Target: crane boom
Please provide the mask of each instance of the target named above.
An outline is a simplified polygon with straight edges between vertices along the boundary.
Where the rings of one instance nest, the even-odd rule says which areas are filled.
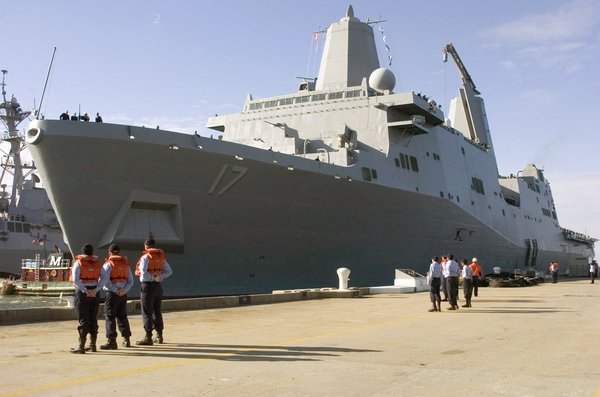
[[[459,56],[455,48],[452,43],[448,43],[443,49],[443,61],[447,63],[447,54],[450,53],[460,73],[464,83],[469,85],[473,90],[476,95],[480,95],[481,94],[476,88],[475,84]]]

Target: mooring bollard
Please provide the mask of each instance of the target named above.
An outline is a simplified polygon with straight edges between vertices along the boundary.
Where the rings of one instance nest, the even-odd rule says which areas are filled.
[[[339,280],[339,290],[347,290],[348,286],[349,276],[351,272],[350,269],[343,267],[345,268],[338,268],[337,271],[338,276]]]

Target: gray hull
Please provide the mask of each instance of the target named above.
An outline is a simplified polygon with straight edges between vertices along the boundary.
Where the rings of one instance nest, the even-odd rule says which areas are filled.
[[[263,155],[262,151],[248,152],[244,160],[211,151],[211,145],[226,145],[228,153],[236,153],[234,144],[167,132],[122,126],[40,121],[34,123],[40,138],[31,149],[70,247],[75,254],[88,241],[98,247],[97,254],[102,257],[108,244],[114,240],[126,248],[132,263],[137,259],[144,237],[152,233],[166,250],[175,274],[165,285],[167,295],[176,296],[249,293],[291,288],[328,287],[337,285],[336,268],[350,267],[352,287],[393,284],[394,268],[411,268],[425,273],[431,256],[453,252],[457,258],[486,257],[485,270],[489,272],[493,266],[511,269],[523,267],[527,249],[511,242],[448,200],[343,178],[337,179],[326,170],[321,172],[287,168],[286,156],[280,154],[278,163],[251,160],[252,156]],[[553,258],[564,264],[576,261],[577,254],[539,251],[540,270]],[[110,139],[126,135],[126,128],[136,133],[138,140]],[[236,166],[247,170],[235,183],[230,184],[240,173],[232,173]],[[309,168],[316,167],[314,160],[299,159]],[[171,150],[166,143],[178,141],[180,150]],[[469,230],[457,239],[457,227]],[[161,239],[160,230],[174,231]],[[185,147],[193,138],[198,145]],[[104,138],[90,140],[90,135]],[[98,168],[110,170],[99,174]]]

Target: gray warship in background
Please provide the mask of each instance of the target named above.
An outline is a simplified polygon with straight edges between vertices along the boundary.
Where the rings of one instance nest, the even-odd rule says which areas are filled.
[[[394,93],[395,77],[391,71],[380,67],[371,23],[357,20],[350,6],[345,17],[329,26],[317,80],[302,82],[294,94],[258,99],[248,96],[240,113],[211,117],[206,126],[221,133],[220,139],[125,125],[39,120],[32,121],[25,136],[71,251],[77,252],[88,241],[101,249],[118,242],[135,261],[145,239],[150,233],[165,250],[175,274],[165,285],[167,296],[233,294],[337,285],[336,268],[351,268],[351,286],[391,285],[395,268],[410,268],[425,272],[431,256],[452,253],[459,258],[478,257],[487,273],[494,267],[546,270],[550,260],[557,260],[564,271],[570,265],[587,263],[593,252],[595,239],[563,229],[559,224],[549,184],[542,171],[531,164],[512,176],[500,177],[482,98],[451,43],[443,51],[454,59],[464,82],[458,96],[452,100],[447,118],[432,100],[412,92]]]
[[[39,257],[44,258],[50,253],[69,249],[64,242],[58,220],[52,208],[45,189],[38,185],[40,181],[33,163],[24,161],[21,154],[26,151],[25,134],[17,129],[19,124],[28,118],[32,112],[23,110],[14,95],[7,99],[5,78],[8,71],[2,69],[2,101],[0,105],[0,117],[5,129],[0,137],[0,148],[2,155],[0,177],[1,184],[0,199],[0,274],[4,276],[21,275],[22,259]]]

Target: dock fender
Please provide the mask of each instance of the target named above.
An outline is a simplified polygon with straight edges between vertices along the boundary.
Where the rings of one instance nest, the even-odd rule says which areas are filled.
[[[33,127],[27,130],[25,139],[28,144],[38,144],[41,140],[43,136],[43,130],[37,127]]]

